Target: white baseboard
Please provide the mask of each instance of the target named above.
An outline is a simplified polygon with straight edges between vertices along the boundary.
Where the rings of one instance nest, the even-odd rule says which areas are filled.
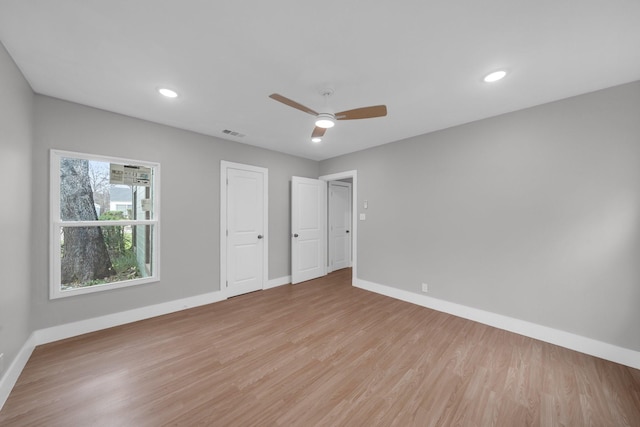
[[[291,282],[291,275],[269,280],[267,284],[264,288],[265,290],[292,283]]]
[[[9,366],[0,379],[0,410],[1,410],[15,384],[28,361],[36,345],[35,342],[34,334],[31,334]]]
[[[517,319],[414,293],[360,279],[356,279],[355,286],[369,291],[457,316],[567,348],[640,370],[640,352],[620,347],[592,339]],[[39,345],[141,320],[221,301],[226,299],[221,291],[182,299],[70,323],[34,331],[27,340],[0,380],[0,410],[4,404],[35,347]],[[287,276],[270,280],[265,290],[291,283],[291,277]]]
[[[148,306],[112,314],[55,326],[34,331],[0,380],[0,410],[4,404],[31,354],[36,346],[108,328],[200,306],[222,301],[226,298],[222,292],[218,291],[205,294]]]
[[[366,290],[407,302],[474,321],[494,327],[553,344],[640,370],[640,352],[606,343],[582,336],[540,325],[498,314],[410,292],[360,279],[357,279],[354,286]]]
[[[205,294],[148,306],[117,313],[111,314],[37,330],[34,332],[35,340],[35,345],[40,345],[100,330],[125,324],[158,316],[217,302],[226,299],[221,291]]]
[[[204,305],[221,301],[226,299],[223,293],[219,291],[134,309],[126,311],[55,326],[34,331],[0,380],[0,410],[4,404],[31,354],[36,346],[108,328]]]

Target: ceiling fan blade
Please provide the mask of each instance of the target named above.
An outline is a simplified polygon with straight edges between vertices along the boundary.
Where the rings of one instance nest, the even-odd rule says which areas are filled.
[[[326,128],[317,127],[316,125],[312,133],[312,138],[317,138],[324,136],[325,132],[326,132]]]
[[[317,117],[318,113],[317,112],[309,108],[290,99],[278,94],[273,94],[269,95],[269,97],[284,104],[304,112],[308,113]]]
[[[387,115],[387,109],[385,105],[376,105],[378,106],[373,106],[354,109],[340,112],[335,114],[336,120],[345,120],[362,119],[369,118],[382,117]]]

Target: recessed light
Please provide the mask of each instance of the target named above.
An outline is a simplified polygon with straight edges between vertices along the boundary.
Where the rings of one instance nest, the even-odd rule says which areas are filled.
[[[171,98],[176,98],[178,95],[178,93],[173,90],[166,88],[159,88],[158,91],[161,94],[166,97]]]
[[[311,140],[312,142],[317,143],[321,142],[322,139],[318,137],[313,137]]]
[[[499,70],[491,73],[485,76],[483,80],[484,80],[484,82],[490,83],[495,82],[502,79],[506,76],[507,72],[503,70]]]

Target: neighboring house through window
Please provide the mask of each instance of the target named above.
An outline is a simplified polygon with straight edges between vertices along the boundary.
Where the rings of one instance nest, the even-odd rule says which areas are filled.
[[[133,194],[132,190],[129,186],[119,185],[113,185],[110,190],[109,199],[109,211],[118,211],[122,212],[125,218],[131,217],[132,213],[132,200]]]

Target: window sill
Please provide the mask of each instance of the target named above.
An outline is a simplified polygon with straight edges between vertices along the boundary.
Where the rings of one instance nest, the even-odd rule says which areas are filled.
[[[157,282],[161,280],[156,276],[149,277],[129,280],[112,283],[99,284],[95,285],[77,288],[73,289],[61,290],[59,285],[54,287],[50,295],[50,300],[86,294],[106,291]]]

